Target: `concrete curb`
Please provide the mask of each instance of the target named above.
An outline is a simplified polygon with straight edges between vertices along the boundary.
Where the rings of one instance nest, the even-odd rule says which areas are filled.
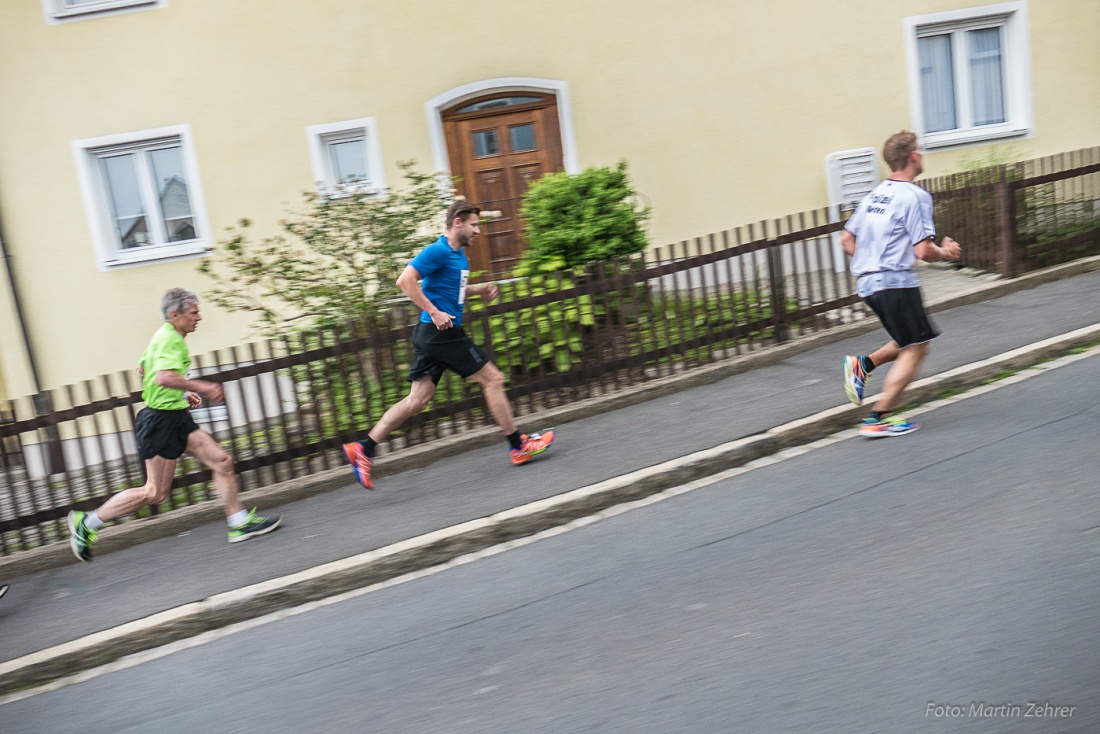
[[[0,664],[0,695],[109,662],[118,658],[303,603],[374,584],[449,561],[457,557],[552,528],[618,504],[637,500],[664,490],[735,467],[792,446],[818,440],[850,426],[866,408],[841,406],[744,438],[555,496],[280,578],[217,595]],[[915,382],[905,394],[912,403],[937,399],[946,391],[974,388],[1010,370],[1017,370],[1100,340],[1100,323]]]
[[[793,341],[597,397],[537,413],[517,416],[525,426],[546,427],[599,415],[694,387],[713,383],[733,375],[779,363],[793,356],[826,344],[879,329],[877,319],[869,318],[799,338]],[[100,555],[176,534],[223,518],[224,514],[217,501],[207,501],[145,520],[128,522],[113,528],[96,545]],[[1026,274],[1011,280],[985,281],[964,292],[929,301],[925,307],[932,313],[997,298],[1047,283],[1100,270],[1100,255]],[[470,449],[493,445],[500,442],[499,429],[486,427],[379,457],[375,467],[375,476],[382,477],[422,467]],[[247,504],[270,508],[349,486],[351,477],[344,466],[242,493]],[[0,578],[10,579],[76,562],[66,544],[59,542],[0,558]],[[907,392],[907,398],[916,399],[915,393]]]

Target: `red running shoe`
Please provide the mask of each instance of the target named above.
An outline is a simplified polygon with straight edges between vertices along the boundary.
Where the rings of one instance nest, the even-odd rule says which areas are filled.
[[[556,437],[553,429],[541,434],[537,433],[529,435],[521,435],[521,447],[518,449],[511,449],[511,459],[513,464],[518,466],[527,462],[533,457],[546,451],[551,445]]]
[[[371,477],[372,458],[366,454],[363,445],[359,442],[351,442],[343,445],[343,450],[352,467],[355,476],[358,482],[365,488],[372,491],[374,488]]]

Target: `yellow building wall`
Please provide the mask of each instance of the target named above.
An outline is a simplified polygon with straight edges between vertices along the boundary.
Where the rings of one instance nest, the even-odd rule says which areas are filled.
[[[13,260],[6,263],[0,261],[0,403],[15,397],[31,393],[33,380],[31,376],[22,334],[20,330],[8,275],[4,267],[14,266]],[[27,386],[23,389],[13,390],[18,386]]]
[[[651,238],[656,245],[826,205],[824,158],[829,152],[880,144],[889,133],[910,126],[903,18],[973,5],[942,0],[749,3],[693,0],[658,7],[620,0],[562,0],[552,3],[476,0],[454,5],[425,0],[312,0],[308,3],[259,0],[171,0],[165,8],[47,26],[39,2],[6,3],[0,34],[0,206],[10,247],[19,259],[26,313],[47,388],[133,367],[159,320],[158,297],[168,286],[207,287],[194,259],[102,272],[98,267],[71,152],[70,141],[169,125],[190,124],[209,218],[216,236],[241,217],[254,219],[256,235],[269,234],[312,184],[306,126],[375,116],[390,187],[400,184],[396,161],[413,158],[427,171],[433,161],[423,103],[461,85],[497,77],[531,77],[568,82],[581,167],[627,159],[636,188],[654,205]],[[1029,3],[1034,135],[1009,146],[1021,159],[1099,144],[1100,4],[1093,0],[1047,0]],[[205,322],[189,340],[193,355],[246,340],[250,318],[205,305]],[[994,147],[990,144],[930,153],[927,175],[945,174]],[[9,394],[24,394],[28,381],[4,359]],[[0,317],[5,352],[10,329]]]

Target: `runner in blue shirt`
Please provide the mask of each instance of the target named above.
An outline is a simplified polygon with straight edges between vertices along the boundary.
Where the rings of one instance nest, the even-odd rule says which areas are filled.
[[[344,444],[343,448],[360,485],[373,490],[371,472],[376,446],[410,417],[427,407],[445,370],[449,369],[481,386],[490,412],[505,434],[509,444],[512,463],[519,466],[548,449],[554,440],[554,431],[524,435],[519,433],[504,387],[504,377],[482,348],[475,344],[462,327],[463,311],[467,295],[478,295],[492,302],[500,293],[494,283],[469,285],[469,264],[464,250],[479,232],[480,208],[460,199],[447,209],[445,234],[423,250],[409,263],[397,281],[397,285],[422,312],[412,335],[414,356],[407,379],[412,383],[408,396],[387,410],[363,440]]]
[[[857,293],[877,315],[891,338],[890,342],[869,355],[847,355],[843,362],[846,394],[853,403],[861,405],[867,380],[875,367],[894,361],[873,411],[860,427],[861,435],[876,437],[904,435],[917,429],[920,425],[888,414],[898,403],[901,393],[916,375],[928,352],[929,344],[939,333],[926,314],[921,297],[918,278],[913,268],[917,258],[929,262],[960,259],[961,251],[957,242],[946,236],[936,246],[931,195],[913,182],[923,171],[923,153],[914,132],[902,131],[889,137],[883,148],[883,157],[891,169],[891,176],[877,185],[861,202],[846,224],[841,235],[842,246],[852,258],[850,268],[857,281]]]

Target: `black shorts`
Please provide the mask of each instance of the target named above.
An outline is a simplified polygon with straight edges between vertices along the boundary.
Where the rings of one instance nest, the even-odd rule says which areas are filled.
[[[872,294],[864,299],[878,317],[891,338],[901,348],[930,341],[940,334],[925,312],[919,287],[911,288],[894,288],[882,290]]]
[[[489,356],[469,338],[462,327],[454,327],[444,330],[438,330],[434,324],[418,322],[413,330],[412,341],[414,348],[414,358],[409,370],[408,381],[413,382],[430,375],[435,385],[439,382],[445,370],[450,369],[465,379],[479,371],[490,362]]]
[[[157,456],[173,460],[177,459],[184,453],[189,435],[194,431],[199,429],[188,410],[159,410],[146,407],[139,412],[136,419],[135,432],[139,458],[145,461]]]

